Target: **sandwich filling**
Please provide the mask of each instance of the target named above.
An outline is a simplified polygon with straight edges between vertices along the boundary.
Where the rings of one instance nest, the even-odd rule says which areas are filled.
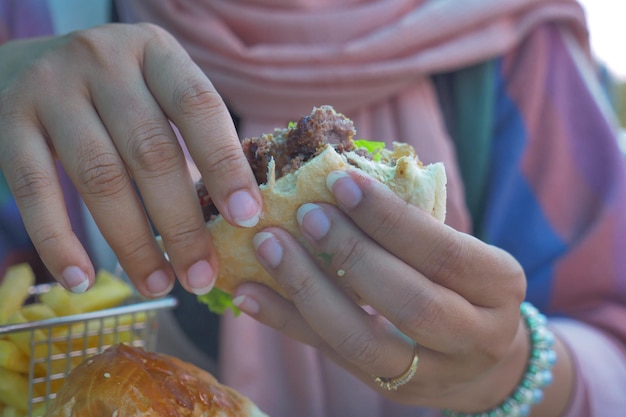
[[[220,263],[220,268],[215,287],[211,292],[197,298],[203,303],[207,304],[210,310],[220,314],[231,308],[236,315],[239,311],[232,302],[232,293],[241,282],[252,281],[265,285],[288,299],[286,292],[257,261],[252,243],[254,235],[265,227],[278,225],[298,239],[304,241],[296,217],[297,208],[306,202],[337,203],[326,185],[326,177],[330,172],[349,169],[353,166],[385,185],[405,202],[425,211],[441,222],[445,220],[446,188],[445,170],[442,163],[422,165],[412,145],[395,141],[389,149],[385,143],[354,139],[355,129],[352,122],[329,106],[313,108],[311,114],[291,123],[287,127],[259,137],[245,139],[242,143],[243,150],[258,182],[264,205],[263,215],[254,228],[241,228],[230,225],[219,215],[202,183],[197,185],[199,199]]]
[[[294,172],[325,149],[330,144],[337,153],[354,152],[363,157],[371,159],[372,155],[365,148],[357,147],[354,140],[355,130],[353,122],[342,114],[338,113],[330,106],[321,106],[314,109],[311,114],[303,117],[296,123],[291,123],[287,128],[277,129],[272,133],[257,137],[247,138],[242,141],[242,148],[259,185],[267,183],[268,179],[268,170],[272,160],[274,164],[276,179]],[[196,191],[202,208],[205,222],[211,221],[219,213],[212,201],[204,184],[200,181],[196,185]]]

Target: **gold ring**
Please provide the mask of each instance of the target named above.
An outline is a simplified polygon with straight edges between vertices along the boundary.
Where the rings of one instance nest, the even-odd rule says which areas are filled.
[[[375,382],[382,388],[391,391],[395,391],[401,386],[409,382],[416,373],[419,359],[418,352],[418,346],[416,342],[412,342],[414,343],[414,352],[411,364],[409,368],[402,374],[397,377],[393,378],[386,378],[378,377],[373,375]]]

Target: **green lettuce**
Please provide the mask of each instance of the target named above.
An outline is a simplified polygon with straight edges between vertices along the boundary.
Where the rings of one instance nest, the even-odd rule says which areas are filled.
[[[211,312],[221,315],[230,309],[236,317],[242,312],[232,303],[232,295],[221,290],[217,288],[213,288],[209,293],[196,297],[201,303],[206,304]]]
[[[368,153],[372,154],[375,161],[380,161],[380,156],[379,151],[385,148],[385,142],[377,141],[372,141],[361,139],[357,140],[354,140],[354,145],[358,148],[362,148],[366,149]]]

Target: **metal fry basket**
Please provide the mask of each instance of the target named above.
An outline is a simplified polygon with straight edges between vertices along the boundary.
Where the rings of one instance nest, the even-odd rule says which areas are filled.
[[[155,348],[158,323],[157,316],[159,310],[170,309],[177,305],[176,298],[168,297],[156,300],[148,300],[137,296],[133,296],[121,306],[82,314],[58,317],[32,322],[0,326],[0,339],[11,334],[14,339],[21,338],[23,344],[28,343],[30,353],[28,361],[28,385],[26,401],[28,417],[39,417],[43,415],[66,377],[73,368],[91,356],[98,353],[115,344],[124,343],[150,350]],[[36,301],[39,295],[48,291],[53,284],[44,284],[33,287],[33,296]]]

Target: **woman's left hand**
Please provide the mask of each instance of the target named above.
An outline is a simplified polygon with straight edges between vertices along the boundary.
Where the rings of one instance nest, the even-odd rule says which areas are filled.
[[[479,411],[492,407],[508,395],[517,384],[525,365],[528,346],[524,327],[520,319],[519,307],[525,296],[526,281],[521,266],[507,253],[438,222],[427,213],[408,204],[383,185],[359,172],[329,174],[328,185],[338,201],[338,207],[326,204],[304,204],[298,212],[298,221],[312,250],[308,250],[281,228],[268,228],[254,238],[259,260],[285,290],[293,301],[288,301],[266,287],[250,283],[242,284],[235,293],[236,300],[244,312],[294,338],[319,349],[346,369],[390,398],[404,403],[469,411]],[[391,379],[405,372],[413,358],[414,342],[418,345],[419,359],[417,371],[408,383],[393,391],[388,391],[376,385],[373,375]]]

